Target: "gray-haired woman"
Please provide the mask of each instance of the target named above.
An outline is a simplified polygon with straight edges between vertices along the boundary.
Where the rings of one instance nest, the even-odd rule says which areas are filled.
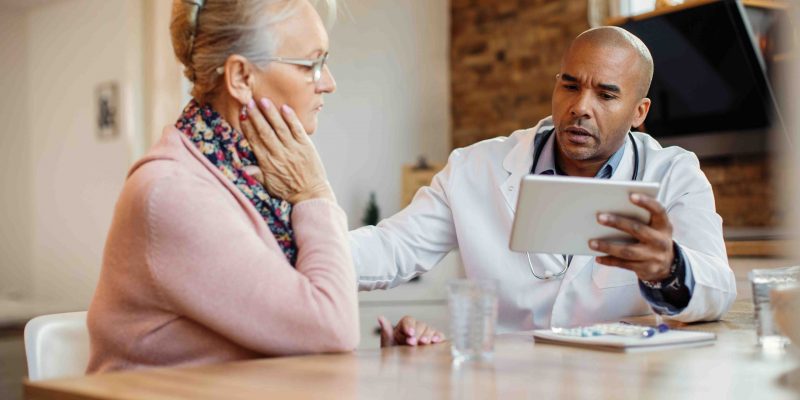
[[[323,96],[337,87],[325,64],[329,40],[319,16],[309,0],[174,0],[171,30],[174,49],[194,86],[191,100],[174,126],[166,128],[161,140],[131,168],[118,202],[106,244],[101,275],[87,318],[92,343],[89,372],[181,365],[194,365],[258,357],[353,350],[360,340],[355,277],[348,243],[345,213],[337,206],[318,155],[306,134],[315,131]],[[260,163],[240,131],[242,120],[260,125],[269,124],[273,136],[262,138],[269,143],[269,156]]]

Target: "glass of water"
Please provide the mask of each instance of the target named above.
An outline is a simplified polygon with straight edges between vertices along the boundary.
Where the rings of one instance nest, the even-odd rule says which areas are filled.
[[[494,349],[494,339],[497,316],[497,282],[492,280],[453,280],[448,285],[448,299],[450,319],[450,328],[451,352],[455,361],[462,361],[488,359],[492,357]]]
[[[800,266],[793,266],[791,267],[768,269],[755,269],[749,272],[748,276],[752,286],[753,298],[757,331],[758,344],[765,348],[780,348],[784,347],[789,343],[789,339],[782,335],[777,329],[774,320],[770,297],[770,293],[773,289],[797,284],[800,280]]]

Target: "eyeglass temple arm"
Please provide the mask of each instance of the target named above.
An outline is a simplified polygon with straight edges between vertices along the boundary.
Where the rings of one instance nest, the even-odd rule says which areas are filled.
[[[267,59],[267,61],[271,61],[289,64],[294,65],[298,65],[308,67],[312,67],[320,60],[313,60],[293,58],[276,57],[272,57]],[[216,72],[220,74],[224,73],[224,66],[221,66],[216,69]]]
[[[299,59],[293,58],[274,57],[266,60],[289,64],[302,66],[311,67],[318,61],[316,60]]]

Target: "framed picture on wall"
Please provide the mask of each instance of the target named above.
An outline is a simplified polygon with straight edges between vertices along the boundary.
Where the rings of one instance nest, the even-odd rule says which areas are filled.
[[[117,82],[107,82],[96,85],[95,94],[96,124],[96,130],[98,138],[102,140],[111,139],[117,137],[119,133],[120,112],[119,101],[119,90]]]

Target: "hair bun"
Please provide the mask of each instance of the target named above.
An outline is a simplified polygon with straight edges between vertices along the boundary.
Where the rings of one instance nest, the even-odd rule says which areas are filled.
[[[184,67],[184,75],[193,83],[196,77],[193,59],[194,47],[197,30],[198,16],[205,4],[206,0],[175,0],[173,3],[173,17],[170,28],[172,35],[174,52],[177,57]]]

